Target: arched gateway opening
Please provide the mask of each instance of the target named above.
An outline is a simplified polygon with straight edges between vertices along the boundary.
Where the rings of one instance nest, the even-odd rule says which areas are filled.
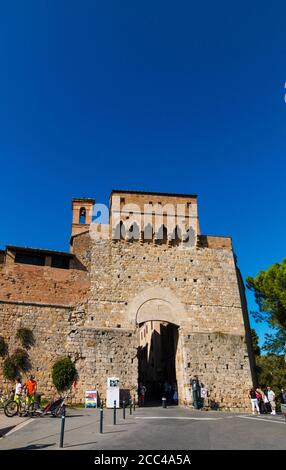
[[[185,314],[185,308],[178,300],[171,290],[164,288],[157,287],[147,289],[139,294],[129,305],[129,315],[136,323],[138,347],[138,388],[140,388],[140,383],[146,387],[146,402],[153,403],[157,402],[160,403],[164,395],[170,403],[176,404],[184,400],[183,396],[184,382],[182,344],[181,332],[182,330],[182,324]]]
[[[146,403],[152,403],[161,402],[162,397],[165,396],[169,404],[178,405],[178,392],[176,370],[176,358],[178,342],[178,326],[171,323],[152,320],[139,324],[138,371],[138,384],[143,384],[146,388]]]

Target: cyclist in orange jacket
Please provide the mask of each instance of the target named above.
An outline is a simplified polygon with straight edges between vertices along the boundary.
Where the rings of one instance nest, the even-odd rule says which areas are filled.
[[[29,406],[29,405],[34,403],[35,399],[35,394],[37,390],[37,383],[32,374],[29,379],[25,384],[25,388],[27,396],[26,397],[26,405]]]

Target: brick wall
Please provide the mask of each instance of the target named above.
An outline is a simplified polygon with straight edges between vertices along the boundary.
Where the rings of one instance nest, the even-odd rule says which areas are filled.
[[[82,267],[79,269],[59,269],[46,266],[37,266],[22,264],[10,263],[0,265],[0,300],[14,300],[30,302],[42,302],[64,304],[72,304],[86,300],[89,286],[88,272]]]

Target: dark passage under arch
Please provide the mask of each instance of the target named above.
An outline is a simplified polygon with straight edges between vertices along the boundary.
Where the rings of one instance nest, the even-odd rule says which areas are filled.
[[[138,387],[140,390],[140,384],[145,385],[146,389],[146,404],[161,403],[164,396],[169,404],[178,404],[177,380],[176,367],[176,358],[178,339],[178,326],[171,323],[159,321],[147,321],[139,325],[138,369]]]

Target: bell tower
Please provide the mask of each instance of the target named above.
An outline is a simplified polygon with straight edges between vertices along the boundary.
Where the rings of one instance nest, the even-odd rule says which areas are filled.
[[[95,203],[95,199],[89,198],[72,198],[72,228],[71,237],[89,230],[89,227],[92,222],[92,218],[93,208]]]

